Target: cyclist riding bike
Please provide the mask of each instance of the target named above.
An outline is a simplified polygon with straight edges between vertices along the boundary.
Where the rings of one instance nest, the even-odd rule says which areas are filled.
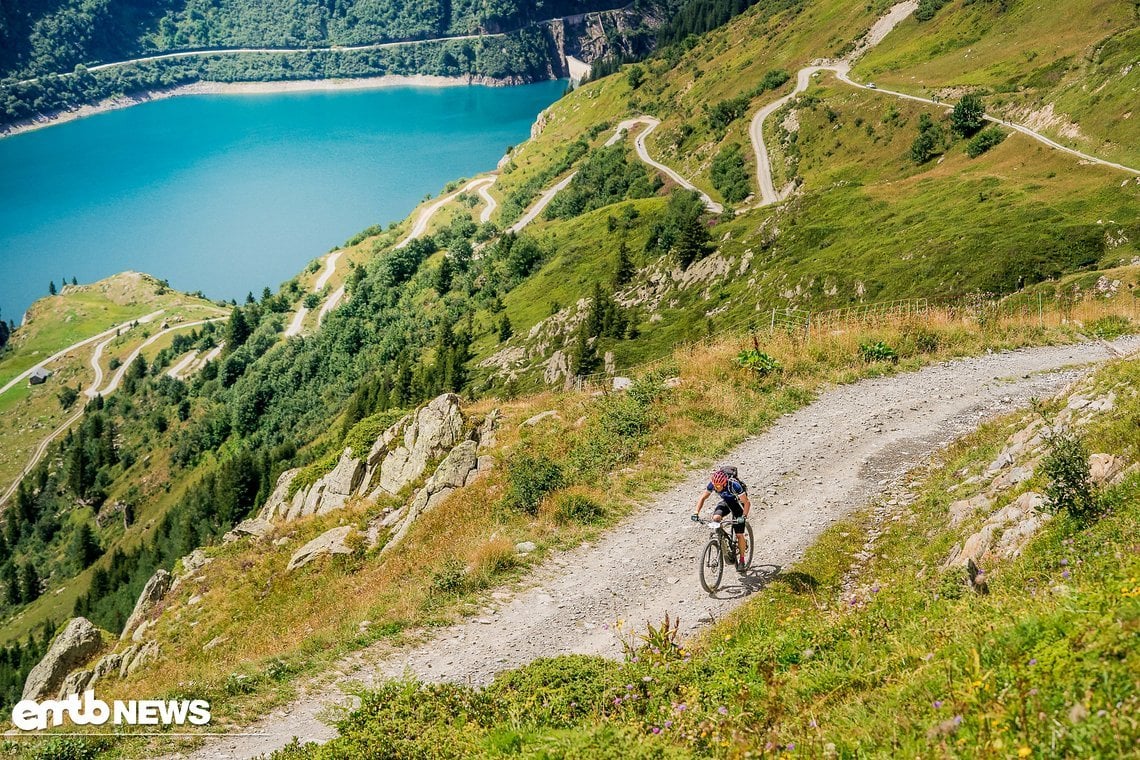
[[[701,496],[691,520],[700,521],[700,512],[708,498],[715,492],[721,500],[714,512],[712,519],[716,522],[721,522],[725,516],[730,514],[736,519],[748,516],[751,506],[746,485],[736,476],[735,468],[719,468],[713,472],[705,491]],[[744,522],[740,521],[733,525],[737,541],[738,549],[736,561],[736,570],[743,573],[746,568],[745,557],[747,548]]]

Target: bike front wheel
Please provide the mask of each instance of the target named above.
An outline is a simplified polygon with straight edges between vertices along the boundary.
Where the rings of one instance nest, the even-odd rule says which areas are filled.
[[[699,575],[701,586],[707,593],[712,594],[719,588],[724,570],[724,559],[720,540],[712,539],[706,545],[702,555],[699,567]]]
[[[750,522],[746,522],[745,527],[746,542],[745,555],[745,565],[746,569],[751,569],[753,558],[754,543],[753,530]]]

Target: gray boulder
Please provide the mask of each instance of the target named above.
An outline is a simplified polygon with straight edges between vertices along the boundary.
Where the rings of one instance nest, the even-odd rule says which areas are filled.
[[[351,554],[353,549],[347,545],[346,541],[352,530],[352,526],[341,526],[330,530],[311,540],[294,553],[287,567],[291,571],[303,566],[322,556],[338,554]]]
[[[25,682],[22,698],[36,700],[55,697],[70,672],[87,662],[103,648],[104,642],[101,630],[83,616],[72,619],[52,643],[44,657],[30,672]]]
[[[280,475],[274,488],[258,515],[258,519],[269,522],[284,516],[291,504],[287,497],[291,485],[299,470],[290,468]]]
[[[424,486],[418,491],[407,509],[394,533],[381,552],[381,556],[393,547],[398,544],[421,514],[433,508],[442,501],[455,489],[463,486],[471,472],[475,469],[477,461],[477,443],[472,440],[467,440],[454,447],[440,464]]]
[[[57,699],[61,700],[72,694],[81,694],[94,681],[93,672],[92,670],[83,669],[74,671],[67,676],[56,697]]]
[[[129,638],[136,628],[153,613],[156,607],[170,589],[172,584],[172,576],[168,571],[160,568],[148,581],[141,593],[131,614],[127,620],[120,638],[122,640]]]
[[[385,456],[380,465],[380,488],[391,494],[396,494],[406,485],[421,476],[427,468],[428,462],[444,454],[464,437],[464,422],[457,396],[449,393],[441,395],[419,410],[404,432],[402,443]]]
[[[223,543],[230,543],[248,537],[259,538],[267,534],[273,528],[270,523],[259,518],[250,518],[241,522],[223,536]]]

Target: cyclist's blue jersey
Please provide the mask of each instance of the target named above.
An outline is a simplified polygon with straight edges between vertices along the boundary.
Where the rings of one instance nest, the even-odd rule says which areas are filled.
[[[707,484],[707,491],[711,492],[732,506],[740,506],[740,496],[747,492],[746,485],[737,479],[730,478],[723,491],[717,492],[711,481]]]

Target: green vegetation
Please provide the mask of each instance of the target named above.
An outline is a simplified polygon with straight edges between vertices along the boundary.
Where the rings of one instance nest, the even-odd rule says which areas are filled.
[[[714,186],[728,203],[737,203],[742,201],[752,193],[752,181],[748,166],[745,161],[740,143],[731,143],[720,150],[714,159],[711,168],[710,175]]]
[[[967,144],[966,150],[967,154],[970,158],[976,158],[992,148],[1000,144],[1005,138],[1007,134],[1000,128],[995,126],[983,130],[979,132],[971,138]]]
[[[568,219],[627,199],[651,197],[663,186],[662,180],[635,157],[631,158],[629,149],[625,145],[616,144],[592,151],[580,163],[578,170],[570,184],[552,200],[544,212],[546,219]]]
[[[1138,741],[1137,649],[1132,646],[1140,602],[1134,535],[1140,524],[1140,478],[1135,473],[1105,491],[1113,508],[1092,522],[1057,518],[1043,526],[1014,560],[987,563],[984,595],[966,585],[965,574],[939,570],[960,534],[947,520],[948,488],[960,484],[960,471],[981,473],[1007,436],[1026,424],[1023,416],[991,423],[946,451],[937,467],[909,484],[907,498],[876,505],[829,529],[799,563],[776,574],[750,602],[691,645],[682,647],[669,620],[642,633],[618,626],[628,654],[621,664],[594,657],[568,656],[542,660],[499,675],[487,688],[395,681],[365,695],[362,706],[339,723],[340,736],[326,745],[293,746],[274,755],[277,759],[341,757],[385,748],[400,756],[476,757],[565,755],[597,757],[732,757],[762,753],[880,757],[996,754],[1015,757],[1128,756]],[[1124,407],[1097,419],[1088,432],[1091,447],[1140,459],[1133,431],[1140,417],[1140,400],[1131,395]],[[1124,388],[1140,383],[1140,362],[1118,362],[1101,373],[1098,386]],[[871,559],[855,562],[869,540],[875,541]]]

